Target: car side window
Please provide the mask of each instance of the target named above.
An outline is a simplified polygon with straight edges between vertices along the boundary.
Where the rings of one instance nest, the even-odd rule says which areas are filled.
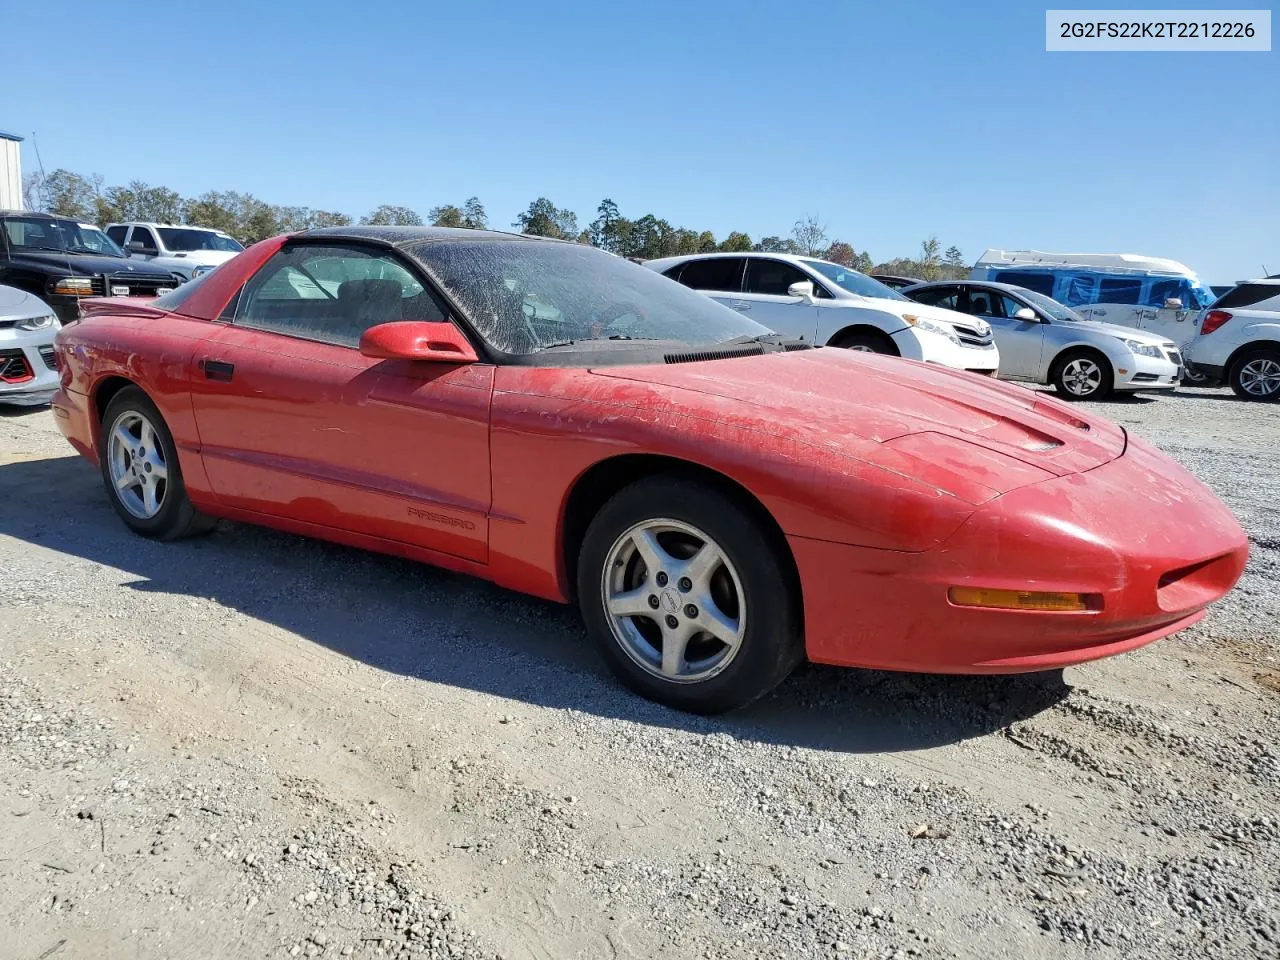
[[[972,315],[987,317],[998,316],[993,312],[996,304],[1001,296],[989,290],[978,288],[969,288],[965,312]]]
[[[125,241],[128,228],[124,226],[111,226],[106,231],[108,237],[119,246],[123,247]]]
[[[1026,308],[1026,305],[1007,295],[992,293],[992,307],[996,311],[992,316],[1014,319],[1019,310]]]
[[[744,258],[728,257],[714,257],[704,259],[689,261],[682,265],[683,269],[679,274],[679,282],[686,286],[699,291],[709,291],[740,292],[744,262]]]
[[[789,287],[796,282],[811,281],[811,277],[792,264],[777,260],[758,258],[748,260],[746,279],[744,287],[745,292],[755,294],[787,296]]]
[[[148,228],[140,227],[133,227],[129,242],[142,244],[142,253],[154,255],[158,253],[158,249],[154,237]]]
[[[960,310],[961,291],[959,287],[951,286],[946,286],[921,291],[911,298],[925,305],[930,305],[952,310]]]
[[[357,247],[294,245],[278,252],[248,281],[237,298],[234,324],[316,341],[355,348],[365,330],[381,323],[400,321],[443,321],[448,318],[442,305],[417,277],[390,254]]]

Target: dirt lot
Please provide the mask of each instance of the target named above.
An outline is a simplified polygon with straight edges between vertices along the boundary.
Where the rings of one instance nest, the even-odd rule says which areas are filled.
[[[572,612],[426,567],[228,524],[207,538],[160,546],[129,535],[111,512],[92,467],[71,456],[46,410],[0,414],[0,957],[10,960],[392,956],[560,958],[1280,956],[1280,753],[1275,734],[1280,713],[1280,409],[1234,401],[1225,391],[1184,391],[1174,397],[1120,400],[1101,409],[1184,461],[1234,507],[1254,541],[1250,567],[1239,588],[1198,627],[1133,654],[1057,674],[995,679],[889,675],[806,667],[763,704],[728,718],[696,720],[635,699],[604,675]]]

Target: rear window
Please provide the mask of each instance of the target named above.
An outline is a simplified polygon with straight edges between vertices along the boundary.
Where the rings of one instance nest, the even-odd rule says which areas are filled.
[[[1234,308],[1243,309],[1273,298],[1280,298],[1280,284],[1251,284],[1247,283],[1239,285],[1225,294],[1212,304],[1213,308],[1224,309]]]
[[[1028,272],[1012,270],[1004,270],[998,272],[995,279],[1000,282],[1022,287],[1041,293],[1047,296],[1052,296],[1055,280],[1053,274]]]

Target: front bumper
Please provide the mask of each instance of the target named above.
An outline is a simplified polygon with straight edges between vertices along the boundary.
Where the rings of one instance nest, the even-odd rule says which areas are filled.
[[[811,660],[839,665],[939,673],[1011,673],[1055,669],[1133,649],[1190,626],[1237,582],[1247,561],[1248,541],[1234,516],[1207,487],[1163,454],[1132,438],[1124,455],[1092,470],[1021,487],[983,505],[941,546],[921,554],[879,550],[788,536],[802,582],[807,654]],[[1097,594],[1101,608],[1077,613],[1019,611],[955,606],[947,599],[949,586]]]
[[[1115,371],[1114,389],[1118,391],[1169,390],[1176,388],[1181,378],[1181,368],[1169,359],[1131,355]]]
[[[977,347],[954,344],[945,337],[907,327],[894,333],[891,337],[903,357],[942,365],[955,369],[994,376],[999,366],[999,352],[994,343],[986,347]]]
[[[10,328],[0,331],[0,403],[16,405],[38,405],[50,402],[59,384],[59,376],[54,366],[53,339],[56,330],[21,332]]]

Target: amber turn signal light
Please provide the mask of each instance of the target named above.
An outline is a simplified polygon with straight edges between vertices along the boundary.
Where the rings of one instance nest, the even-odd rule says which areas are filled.
[[[1050,612],[1082,612],[1102,607],[1099,595],[1075,593],[1024,591],[953,586],[948,591],[949,602],[958,606]]]

